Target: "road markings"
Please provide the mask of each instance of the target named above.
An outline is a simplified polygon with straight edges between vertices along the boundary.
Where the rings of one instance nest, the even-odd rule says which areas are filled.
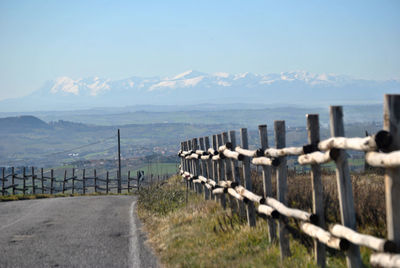
[[[129,213],[130,213],[129,217],[130,221],[130,228],[129,249],[129,266],[133,268],[140,267],[140,256],[139,249],[140,251],[139,242],[137,231],[137,226],[134,214],[135,213],[135,209],[136,201],[133,201],[130,207]]]

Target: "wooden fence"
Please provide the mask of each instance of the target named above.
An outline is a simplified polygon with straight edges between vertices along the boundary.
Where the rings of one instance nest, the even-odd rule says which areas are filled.
[[[16,172],[14,167],[12,167],[10,172],[6,175],[6,169],[2,167],[0,179],[0,191],[2,195],[29,194],[35,194],[78,193],[85,194],[90,192],[99,193],[106,193],[106,194],[114,192],[120,193],[125,190],[125,191],[129,192],[135,189],[139,190],[141,183],[139,172],[136,177],[131,176],[131,171],[128,171],[126,179],[121,182],[121,178],[117,173],[115,178],[111,178],[110,174],[108,171],[102,176],[97,175],[96,169],[93,169],[92,173],[88,174],[85,169],[79,171],[73,168],[70,170],[65,169],[62,178],[56,178],[54,175],[54,170],[52,169],[48,172],[44,172],[42,167],[39,172],[32,167],[28,170],[24,167],[21,173]]]
[[[204,194],[205,198],[218,200],[225,209],[227,198],[235,211],[246,218],[249,226],[256,226],[256,214],[266,217],[269,229],[269,237],[272,242],[278,240],[282,259],[291,256],[288,233],[288,218],[299,220],[301,230],[314,239],[315,262],[324,268],[326,260],[326,246],[345,252],[348,267],[362,267],[359,246],[368,247],[374,251],[370,258],[370,263],[375,266],[390,267],[400,267],[400,242],[400,95],[384,95],[384,129],[372,136],[361,138],[345,138],[342,106],[330,106],[330,120],[331,138],[320,142],[319,127],[319,118],[317,114],[306,114],[308,138],[307,145],[300,147],[286,147],[285,136],[285,121],[274,121],[275,148],[268,148],[267,125],[258,126],[261,148],[249,151],[247,128],[240,129],[241,146],[236,145],[235,131],[225,132],[212,136],[212,147],[209,137],[202,137],[182,142],[179,154],[181,158],[181,173],[189,188]],[[385,190],[388,238],[384,239],[356,232],[356,220],[352,189],[346,150],[364,150],[367,163],[372,166],[385,168]],[[288,207],[287,200],[288,187],[286,157],[291,155],[298,155],[298,163],[302,165],[311,165],[311,175],[313,206],[310,212]],[[331,161],[335,162],[341,222],[327,227],[325,223],[323,201],[323,187],[321,177],[321,164]],[[263,188],[263,197],[252,192],[251,173],[251,165],[262,166]],[[273,198],[271,181],[272,169],[275,169],[277,188],[277,196]]]

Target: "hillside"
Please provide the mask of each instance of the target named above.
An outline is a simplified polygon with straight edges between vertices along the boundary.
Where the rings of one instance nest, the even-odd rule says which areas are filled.
[[[164,154],[168,155],[175,154],[177,150],[177,141],[189,135],[204,135],[210,131],[219,132],[233,125],[221,124],[211,124],[164,123],[144,124],[134,124],[107,126],[90,125],[65,121],[60,121],[47,123],[33,116],[28,117],[9,117],[0,119],[3,124],[0,130],[0,162],[2,166],[15,165],[55,166],[80,160],[99,159],[115,159],[117,150],[117,128],[121,129],[121,151],[122,157],[144,156],[154,154]]]
[[[266,122],[271,127],[272,123],[271,114],[261,111],[249,111],[249,117],[240,116],[240,111],[227,112],[218,117],[212,112],[204,112],[178,113],[186,120],[190,120],[192,114],[194,123],[150,123],[113,125],[105,126],[72,122],[60,120],[47,123],[33,116],[25,116],[0,118],[1,127],[0,132],[0,162],[2,166],[18,165],[55,166],[80,161],[98,159],[115,159],[117,150],[117,128],[121,129],[121,153],[123,158],[130,158],[155,154],[168,155],[175,155],[181,140],[190,137],[197,137],[229,130],[237,130],[241,127],[248,127],[250,144],[259,145],[257,125]],[[276,112],[281,112],[280,118],[287,120],[287,145],[302,145],[307,142],[306,135],[304,114],[302,110],[295,112],[296,116],[292,117],[283,109]],[[364,136],[366,130],[370,133],[376,133],[381,127],[381,123],[373,123],[359,122],[346,125],[346,135],[351,136]],[[321,139],[329,136],[327,125],[321,124]],[[273,146],[272,128],[269,127],[269,134],[270,145]],[[160,117],[167,116],[161,113]],[[109,121],[113,118],[110,114]],[[175,117],[170,117],[172,122]],[[232,122],[237,119],[237,123]]]
[[[21,132],[25,130],[23,129],[49,129],[50,127],[47,123],[34,116],[24,115],[26,116],[10,117],[0,118],[0,132]]]

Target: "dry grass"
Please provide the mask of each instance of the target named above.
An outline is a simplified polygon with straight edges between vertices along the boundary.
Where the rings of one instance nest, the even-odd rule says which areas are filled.
[[[358,225],[358,229],[365,233],[381,237],[386,237],[386,221],[384,183],[383,175],[376,173],[370,172],[368,173],[351,175],[356,214],[356,220]],[[309,174],[289,174],[288,179],[288,203],[290,207],[298,208],[311,212],[312,205],[311,184],[311,179]],[[341,223],[336,180],[335,174],[324,174],[323,178],[325,218],[327,223]],[[254,192],[262,195],[262,179],[261,174],[252,173]],[[274,196],[276,193],[276,181],[273,176],[273,188]]]
[[[142,192],[139,197],[138,212],[149,238],[149,242],[160,257],[163,264],[167,267],[315,267],[312,250],[303,240],[291,239],[291,248],[293,256],[281,263],[279,248],[275,243],[269,243],[267,225],[262,218],[258,219],[256,228],[249,228],[244,221],[240,219],[229,210],[223,210],[219,204],[213,201],[205,201],[202,196],[189,193],[187,206],[185,200],[185,187],[176,176],[163,185],[152,185],[153,191]],[[343,254],[339,254],[329,251],[327,261],[328,267],[341,267],[345,265]],[[295,198],[290,202],[296,202]],[[161,202],[157,201],[167,198]]]

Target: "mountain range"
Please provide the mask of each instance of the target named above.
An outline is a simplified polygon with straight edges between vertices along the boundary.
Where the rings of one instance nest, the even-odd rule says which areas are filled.
[[[274,104],[316,106],[331,104],[371,104],[382,103],[384,93],[400,93],[400,80],[389,80],[383,81],[356,79],[348,76],[329,74],[313,74],[305,71],[291,72],[285,72],[278,74],[263,74],[243,73],[239,74],[219,73],[210,74],[190,70],[172,77],[132,77],[120,80],[112,80],[105,78],[93,77],[82,79],[74,79],[67,77],[60,77],[54,80],[48,81],[39,89],[29,95],[19,98],[0,101],[0,112],[67,110],[84,109],[99,107],[119,107],[135,105],[190,105],[207,104],[252,103],[267,105]]]

